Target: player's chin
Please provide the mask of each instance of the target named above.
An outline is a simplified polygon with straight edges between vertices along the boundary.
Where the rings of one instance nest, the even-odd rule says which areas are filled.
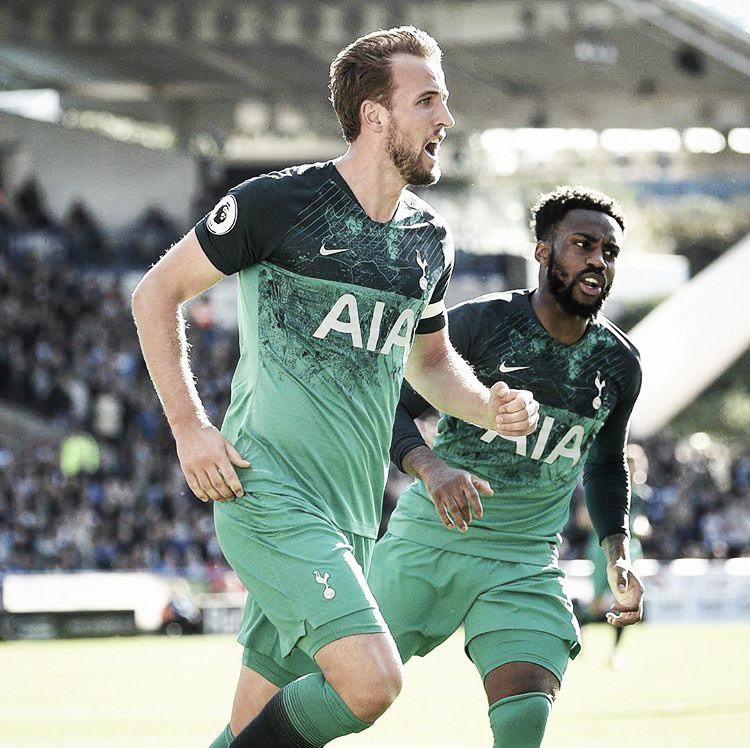
[[[602,308],[607,297],[607,291],[603,289],[597,289],[596,293],[586,292],[582,292],[574,295],[573,297],[580,307],[583,314],[590,316],[596,315]]]
[[[435,184],[439,181],[441,174],[439,167],[435,167],[429,170],[425,169],[415,174],[408,182],[413,186],[430,186]]]
[[[434,184],[440,179],[442,173],[437,155],[433,155],[425,150],[423,156],[421,167],[415,177],[418,181],[418,184],[426,186]]]

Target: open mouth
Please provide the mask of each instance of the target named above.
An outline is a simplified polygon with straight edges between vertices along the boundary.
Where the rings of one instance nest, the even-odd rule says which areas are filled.
[[[427,143],[424,149],[429,156],[433,159],[436,159],[438,154],[440,143],[442,139],[438,137],[434,138]]]
[[[599,276],[595,274],[585,274],[580,278],[579,285],[584,294],[591,296],[598,296],[604,291],[604,280]]]

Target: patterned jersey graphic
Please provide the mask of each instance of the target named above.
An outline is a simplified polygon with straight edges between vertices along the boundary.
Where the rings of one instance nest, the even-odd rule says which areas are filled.
[[[392,420],[409,351],[416,332],[432,332],[444,324],[440,308],[452,261],[451,238],[443,221],[421,199],[405,191],[392,222],[371,221],[331,162],[290,169],[250,180],[229,192],[237,207],[233,228],[224,230],[232,201],[224,199],[195,229],[207,257],[225,274],[237,273],[240,358],[233,380],[232,399],[221,430],[254,465],[240,475],[246,490],[298,497],[301,505],[333,519],[341,529],[372,537],[376,535],[385,478]]]
[[[419,210],[410,211],[409,222],[396,220],[387,224],[374,223],[335,182],[324,186],[314,201],[301,213],[274,257],[274,263],[295,273],[375,288],[389,289],[407,296],[423,297],[427,287],[433,287],[444,270],[443,245],[445,229],[429,222],[430,216]]]
[[[590,454],[622,454],[629,415],[640,386],[640,367],[635,349],[618,329],[602,318],[592,323],[582,338],[573,345],[563,345],[551,337],[533,314],[528,291],[489,295],[451,310],[449,331],[455,347],[474,367],[479,378],[488,386],[501,379],[514,388],[531,390],[541,407],[537,431],[526,437],[508,438],[442,414],[433,451],[449,464],[477,473],[491,484],[495,495],[483,498],[484,518],[474,520],[466,537],[444,530],[419,480],[401,498],[391,521],[391,531],[424,543],[438,542],[445,547],[459,546],[462,552],[521,561],[534,558],[534,553],[548,553],[559,540],[559,535],[568,517],[569,499]],[[520,546],[528,536],[528,553]],[[402,518],[418,520],[412,526]]]

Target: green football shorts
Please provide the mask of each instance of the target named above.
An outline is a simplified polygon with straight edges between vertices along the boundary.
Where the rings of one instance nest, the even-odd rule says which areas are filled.
[[[508,662],[521,661],[539,664],[552,672],[561,680],[568,663],[580,651],[580,631],[572,609],[572,605],[562,586],[563,573],[558,567],[513,563],[452,552],[419,544],[387,533],[375,546],[368,582],[405,662],[413,655],[423,656],[447,639],[463,624],[466,650],[484,679],[490,671]]]
[[[255,493],[235,501],[214,504],[216,533],[224,555],[248,591],[243,623],[238,639],[246,648],[244,662],[275,683],[291,680],[315,669],[312,657],[324,645],[348,635],[388,631],[365,577],[371,559],[374,539],[341,532],[328,518],[305,510],[299,500],[282,496]],[[265,662],[264,672],[247,661],[256,652],[259,663]]]

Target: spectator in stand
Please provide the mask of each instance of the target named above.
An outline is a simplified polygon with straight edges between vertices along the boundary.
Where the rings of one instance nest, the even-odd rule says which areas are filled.
[[[73,430],[63,438],[60,448],[60,469],[65,477],[71,478],[80,474],[96,474],[100,467],[100,454],[99,447],[94,437],[83,429],[79,428]]]
[[[5,190],[0,187],[0,250],[4,250],[4,239],[9,231],[13,230],[16,226],[16,221],[12,214],[7,198]]]
[[[22,225],[28,228],[54,228],[56,223],[49,213],[40,187],[35,177],[30,177],[21,187],[15,195],[16,210]]]
[[[95,263],[103,259],[103,252],[106,248],[103,232],[89,209],[80,198],[72,203],[64,220],[64,227],[68,233],[70,240],[70,257],[74,262]]]
[[[132,352],[138,347],[124,295],[110,279],[91,274],[57,271],[30,256],[12,264],[0,262],[0,369],[3,385],[0,397],[41,416],[53,416],[55,425],[63,434],[79,423],[91,432],[97,395],[115,403],[114,420],[103,418],[104,431],[99,435],[100,468],[97,473],[66,476],[60,467],[58,449],[45,442],[23,451],[7,452],[0,464],[0,533],[2,568],[28,570],[40,568],[161,568],[168,564],[195,569],[197,558],[212,565],[219,560],[210,515],[203,506],[186,498],[184,482],[174,471],[172,442],[164,427],[160,413],[154,413],[153,397],[140,357]],[[196,356],[210,385],[206,398],[218,414],[228,400],[228,383],[224,374],[237,354],[233,335],[214,327],[208,317],[195,332]],[[204,355],[200,337],[210,334],[218,338],[209,355]],[[53,409],[49,396],[52,392],[63,392]],[[120,435],[113,442],[110,426]]]
[[[128,262],[147,267],[156,261],[163,252],[165,247],[171,246],[179,237],[180,233],[174,223],[164,210],[157,206],[151,206],[139,217],[135,223],[127,232],[126,240],[129,252],[133,250],[134,256],[125,258]]]

